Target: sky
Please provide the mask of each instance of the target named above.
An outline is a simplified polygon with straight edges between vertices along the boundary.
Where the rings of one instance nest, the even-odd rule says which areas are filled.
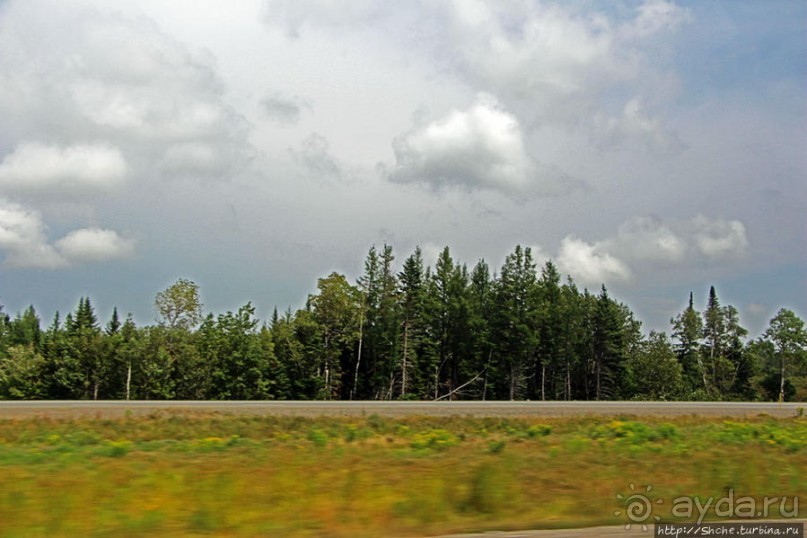
[[[89,296],[103,322],[115,307],[144,325],[155,321],[154,295],[181,277],[197,282],[207,312],[222,313],[251,301],[262,320],[277,309],[300,308],[320,277],[338,270],[355,283],[371,245],[392,244],[398,265],[419,246],[430,264],[444,246],[470,267],[483,258],[496,270],[517,244],[530,247],[539,266],[550,259],[579,285],[597,292],[604,282],[611,295],[630,306],[647,329],[669,330],[669,320],[684,308],[691,291],[701,309],[713,284],[722,303],[735,305],[752,337],[760,334],[781,306],[807,316],[807,3],[800,1],[527,1],[243,0],[235,3],[210,0],[0,0],[0,302],[11,315],[33,304],[47,326],[55,313],[73,310],[82,296]]]

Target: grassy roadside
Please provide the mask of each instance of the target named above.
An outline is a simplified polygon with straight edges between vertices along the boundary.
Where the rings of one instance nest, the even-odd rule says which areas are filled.
[[[563,527],[627,523],[625,498],[638,493],[654,501],[651,515],[670,518],[671,500],[683,496],[714,497],[787,496],[786,510],[792,510],[795,496],[806,500],[800,515],[807,513],[807,418],[777,419],[766,417],[740,420],[634,417],[543,419],[435,417],[384,418],[376,416],[348,418],[256,417],[213,414],[158,413],[145,417],[104,420],[13,419],[0,421],[0,537],[46,536],[416,536],[473,530]],[[778,502],[769,508],[769,517],[778,516]]]

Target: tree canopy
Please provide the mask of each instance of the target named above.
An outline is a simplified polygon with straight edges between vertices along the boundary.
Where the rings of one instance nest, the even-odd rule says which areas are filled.
[[[628,306],[615,299],[603,284],[595,295],[561,274],[550,260],[538,269],[529,248],[516,246],[497,273],[482,259],[471,268],[456,260],[447,246],[432,267],[426,266],[419,247],[396,268],[392,246],[369,249],[362,274],[352,283],[338,271],[321,278],[301,309],[274,313],[266,323],[257,318],[252,302],[225,314],[204,313],[198,284],[183,278],[156,294],[154,303],[158,316],[156,325],[137,326],[131,316],[121,318],[116,307],[108,321],[100,321],[88,296],[63,318],[58,313],[44,329],[33,305],[12,318],[0,305],[0,399],[459,399],[604,400],[615,399],[804,400],[807,396],[807,332],[802,321],[793,311],[782,307],[759,338],[749,340],[735,307],[721,303],[714,285],[709,289],[704,312],[697,311],[693,292],[683,310],[670,318],[670,336],[657,330],[643,335],[641,323]]]

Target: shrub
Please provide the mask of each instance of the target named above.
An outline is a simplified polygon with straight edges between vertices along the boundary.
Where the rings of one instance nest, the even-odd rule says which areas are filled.
[[[550,434],[552,430],[550,426],[542,424],[538,424],[530,426],[527,430],[527,436],[530,438],[544,437]]]
[[[418,450],[443,450],[458,443],[458,438],[451,432],[441,429],[435,429],[417,433],[413,438],[410,444],[411,447]]]

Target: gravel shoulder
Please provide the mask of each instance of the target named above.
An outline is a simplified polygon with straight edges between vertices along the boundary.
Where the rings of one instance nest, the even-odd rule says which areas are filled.
[[[764,415],[783,418],[795,416],[803,412],[806,403],[684,402],[477,402],[466,401],[444,402],[389,402],[367,401],[334,402],[314,401],[159,401],[2,401],[0,405],[0,418],[50,417],[55,418],[80,418],[84,417],[113,418],[131,415],[137,416],[163,412],[236,414],[243,415],[351,416],[362,416],[374,414],[385,416],[518,416],[522,417],[607,416],[625,415],[644,416],[685,416],[738,417]]]

